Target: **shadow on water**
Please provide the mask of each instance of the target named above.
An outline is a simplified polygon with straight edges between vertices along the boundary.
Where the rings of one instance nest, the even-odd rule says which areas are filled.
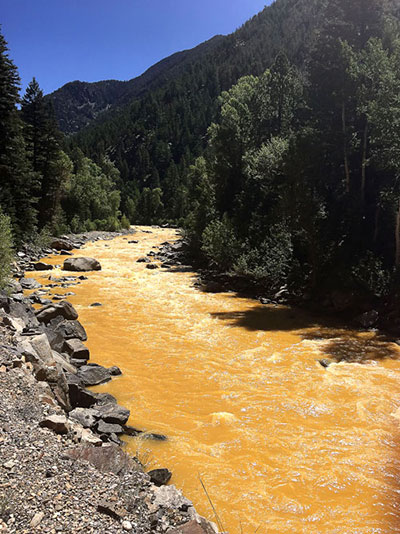
[[[390,359],[398,359],[400,355],[399,348],[384,335],[374,331],[358,331],[343,327],[336,318],[319,318],[301,310],[282,306],[269,306],[257,305],[246,310],[227,312],[211,313],[211,316],[225,322],[230,326],[243,328],[249,331],[262,331],[267,332],[292,331],[304,340],[315,341],[322,354],[338,362],[344,361],[351,362],[363,362],[373,360]]]
[[[226,322],[231,326],[244,328],[250,331],[285,331],[298,330],[318,326],[315,319],[294,309],[281,306],[274,307],[258,305],[243,311],[221,312],[211,313],[212,317]]]

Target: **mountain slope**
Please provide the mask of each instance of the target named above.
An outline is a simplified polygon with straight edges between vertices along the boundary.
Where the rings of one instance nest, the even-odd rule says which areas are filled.
[[[69,134],[77,132],[99,116],[102,112],[127,103],[147,90],[151,90],[175,76],[179,75],[180,70],[190,61],[194,60],[216,46],[223,36],[216,36],[210,40],[192,49],[176,53],[162,60],[151,67],[139,77],[126,81],[108,80],[91,83],[78,81],[70,82],[46,97],[52,102],[60,128],[63,132]]]

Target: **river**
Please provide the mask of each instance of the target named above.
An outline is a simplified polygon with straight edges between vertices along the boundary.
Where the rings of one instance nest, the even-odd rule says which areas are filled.
[[[120,403],[131,410],[130,424],[138,428],[168,435],[168,442],[151,442],[126,437],[127,451],[140,456],[151,468],[168,467],[173,473],[172,482],[194,502],[199,512],[213,520],[214,515],[200,480],[204,483],[225,530],[231,534],[371,534],[400,532],[400,348],[372,332],[363,333],[332,326],[306,313],[279,306],[265,306],[256,301],[239,297],[234,293],[206,293],[194,287],[195,273],[161,269],[150,270],[136,260],[165,241],[176,239],[176,231],[168,229],[137,228],[137,244],[129,244],[127,237],[88,244],[75,254],[95,257],[102,263],[102,271],[88,274],[88,281],[66,290],[76,292],[69,299],[76,308],[87,331],[92,360],[105,366],[118,365],[124,374],[95,390],[112,392]],[[350,354],[372,358],[367,364],[339,363],[324,369],[318,359]],[[37,273],[36,278],[42,282],[49,274]],[[60,264],[60,255],[46,261]],[[94,302],[102,302],[102,307],[89,307]]]

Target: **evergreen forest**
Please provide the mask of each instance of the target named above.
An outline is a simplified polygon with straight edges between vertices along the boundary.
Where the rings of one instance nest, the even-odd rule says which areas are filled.
[[[380,297],[390,294],[399,286],[400,258],[400,5],[397,0],[277,0],[231,35],[217,38],[162,65],[133,85],[128,93],[107,82],[97,84],[90,97],[99,95],[102,111],[70,132],[69,127],[76,120],[77,108],[71,95],[82,90],[82,83],[45,96],[34,78],[21,98],[19,94],[19,77],[4,38],[0,36],[0,232],[12,232],[16,244],[48,234],[127,228],[131,224],[164,224],[182,227],[196,262],[251,280],[272,294],[283,289],[317,293],[324,289],[345,288]],[[59,105],[67,91],[69,105]]]

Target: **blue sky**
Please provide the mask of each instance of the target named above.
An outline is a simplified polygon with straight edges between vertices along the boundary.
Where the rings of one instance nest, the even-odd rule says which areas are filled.
[[[231,33],[263,8],[271,0],[0,0],[1,7],[0,24],[10,49],[10,56],[18,67],[23,87],[35,76],[46,94],[72,80],[95,81],[111,78],[125,80],[136,76],[161,59],[177,51],[193,47],[217,34]]]

